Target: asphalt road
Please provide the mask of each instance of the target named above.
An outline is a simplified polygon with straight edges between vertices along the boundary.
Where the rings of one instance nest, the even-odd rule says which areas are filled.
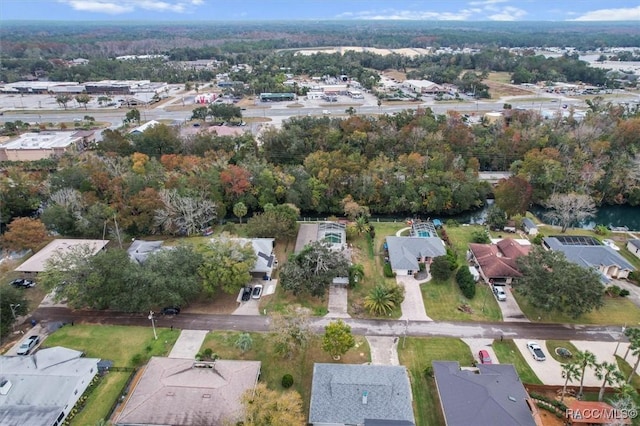
[[[485,338],[498,339],[502,336],[509,339],[514,338],[548,340],[618,341],[621,337],[620,326],[595,326],[560,324],[549,324],[518,322],[503,323],[499,322],[459,322],[378,320],[344,319],[352,328],[353,334],[380,336],[434,336],[468,338]],[[173,327],[178,329],[244,331],[264,332],[269,330],[269,316],[244,316],[193,314],[183,313],[176,316],[156,315],[156,327]],[[100,311],[73,310],[57,307],[41,307],[35,311],[32,317],[42,323],[57,321],[92,324],[131,325],[152,327],[148,315]],[[316,332],[322,332],[325,325],[332,320],[328,318],[311,318],[311,327]]]

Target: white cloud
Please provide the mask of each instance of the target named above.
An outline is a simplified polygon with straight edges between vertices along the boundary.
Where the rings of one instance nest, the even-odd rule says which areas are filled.
[[[513,7],[505,7],[498,13],[490,15],[489,19],[496,21],[513,21],[518,20],[525,16],[527,13],[526,11]]]
[[[137,10],[144,10],[160,12],[167,12],[182,13],[187,11],[196,6],[202,5],[205,0],[177,0],[165,1],[143,0],[58,0],[62,3],[67,4],[76,10],[81,11],[110,14],[114,15],[128,13]]]
[[[605,9],[596,10],[588,12],[574,19],[576,21],[636,21],[640,20],[640,6],[633,8]]]
[[[469,5],[476,6],[488,6],[496,4],[501,3],[507,2],[509,0],[483,0],[479,1],[472,1],[468,3]]]
[[[466,20],[472,15],[471,11],[465,10],[457,12],[438,12],[426,11],[404,10],[387,9],[383,10],[378,10],[351,12],[346,12],[336,16],[339,18],[347,18],[369,20]]]

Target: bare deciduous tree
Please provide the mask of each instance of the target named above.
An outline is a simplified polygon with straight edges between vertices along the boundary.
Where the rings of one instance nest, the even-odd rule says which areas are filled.
[[[204,225],[217,217],[217,207],[215,203],[207,199],[191,197],[184,197],[179,195],[176,190],[162,190],[160,194],[160,198],[165,208],[156,210],[154,218],[154,222],[156,226],[166,232],[173,234],[179,234],[194,235],[200,232]]]
[[[51,194],[50,198],[54,203],[62,206],[76,212],[82,209],[83,205],[82,199],[81,195],[79,191],[73,188],[63,188]]]
[[[550,196],[546,203],[547,208],[551,210],[548,214],[549,217],[557,221],[562,228],[561,232],[566,232],[567,228],[573,223],[580,222],[589,217],[593,216],[596,212],[595,204],[592,198],[588,195],[573,193],[562,194],[556,193]]]
[[[284,357],[289,359],[293,357],[298,348],[306,346],[312,335],[309,323],[309,314],[304,310],[295,311],[290,309],[286,314],[275,313],[271,315],[271,324],[270,328],[272,333],[276,351]]]

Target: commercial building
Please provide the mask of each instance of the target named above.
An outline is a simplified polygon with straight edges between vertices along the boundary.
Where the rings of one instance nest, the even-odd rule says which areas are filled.
[[[74,132],[56,132],[24,133],[15,139],[0,145],[0,161],[34,161],[61,155],[67,152],[81,151],[96,139],[92,132]]]
[[[75,239],[56,239],[28,259],[15,269],[15,271],[24,273],[35,274],[44,271],[47,261],[53,256],[57,254],[63,254],[77,250],[84,250],[89,255],[95,255],[107,245],[109,241],[105,240]]]

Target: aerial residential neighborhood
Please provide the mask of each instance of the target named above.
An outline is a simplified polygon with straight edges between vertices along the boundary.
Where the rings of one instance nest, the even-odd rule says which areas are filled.
[[[9,426],[204,425],[537,426],[640,424],[640,29],[640,9],[628,0],[572,2],[459,1],[449,2],[262,2],[239,0],[230,7],[201,1],[127,2],[33,1],[3,3],[0,59],[0,424]]]

